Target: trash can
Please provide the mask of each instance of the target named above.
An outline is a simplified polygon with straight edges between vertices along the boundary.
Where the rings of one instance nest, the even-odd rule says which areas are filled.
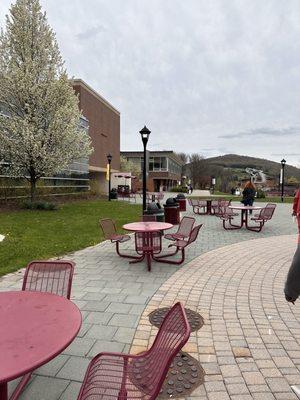
[[[117,199],[117,189],[113,188],[112,190],[111,188],[110,195],[110,199]]]
[[[184,194],[183,193],[179,193],[176,198],[176,199],[179,204],[179,211],[186,211],[186,199]]]
[[[152,202],[148,204],[147,209],[144,213],[146,215],[155,215],[156,217],[156,221],[159,222],[164,222],[165,220],[165,216],[164,211],[161,207],[159,203]]]
[[[174,225],[176,225],[180,223],[180,216],[179,205],[176,198],[169,198],[166,200],[166,204],[164,204],[165,216],[165,222],[170,223]]]

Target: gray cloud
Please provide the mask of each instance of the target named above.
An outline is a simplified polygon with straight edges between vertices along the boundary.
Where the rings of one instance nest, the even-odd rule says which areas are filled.
[[[300,153],[284,153],[284,156],[289,156],[293,157],[296,156],[300,156]],[[278,157],[282,156],[283,153],[272,153],[271,156],[278,156]]]
[[[261,128],[251,129],[246,131],[233,134],[220,135],[219,138],[241,138],[246,137],[261,136],[265,136],[282,137],[288,135],[299,135],[300,133],[300,127],[291,127],[278,129],[265,127],[266,128]]]
[[[125,150],[142,149],[139,131],[145,124],[151,131],[148,148],[159,150],[163,148],[214,156],[228,152],[277,160],[276,153],[291,154],[300,146],[300,134],[296,130],[300,125],[299,105],[300,101],[300,0],[264,0],[225,1],[221,0],[163,0],[85,0],[59,0],[59,6],[57,0],[41,0],[42,5],[55,32],[69,75],[83,79],[117,108],[121,111],[121,147]],[[4,17],[12,0],[0,0],[0,26],[4,25]],[[300,156],[290,155],[288,162],[297,166],[300,162]]]
[[[77,34],[76,37],[80,40],[85,41],[100,34],[100,33],[105,31],[105,28],[102,26],[96,26],[88,29]]]

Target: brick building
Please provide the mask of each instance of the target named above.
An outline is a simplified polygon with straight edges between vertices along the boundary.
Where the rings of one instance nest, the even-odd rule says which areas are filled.
[[[149,151],[149,163],[148,170],[149,170],[147,182],[147,190],[156,192],[161,191],[167,191],[181,182],[182,178],[182,170],[184,163],[173,151]],[[133,162],[139,165],[142,172],[143,168],[143,152],[128,151],[124,151],[120,154],[129,161]],[[133,185],[135,190],[142,190],[142,180],[133,180]]]
[[[120,165],[120,112],[86,83],[80,79],[73,79],[72,84],[74,89],[79,98],[79,107],[83,115],[88,122],[88,133],[91,138],[94,151],[91,155],[89,161],[89,170],[90,184],[92,189],[103,193],[107,192],[106,170],[107,160],[106,156],[109,152],[112,156],[111,172],[119,171]]]
[[[111,153],[113,157],[112,162],[112,172],[117,172],[120,167],[120,113],[106,100],[83,81],[79,79],[76,79],[71,82],[75,92],[79,98],[79,107],[83,115],[79,122],[79,127],[87,132],[90,136],[94,150],[89,159],[83,158],[77,160],[71,164],[64,170],[54,176],[41,177],[37,188],[39,194],[61,195],[70,194],[76,194],[90,190],[94,192],[107,193],[108,189],[108,184],[106,180],[107,153]],[[28,196],[28,186],[25,179],[11,176],[9,172],[9,162],[0,159],[0,200]],[[6,115],[4,109],[0,106],[0,112]]]

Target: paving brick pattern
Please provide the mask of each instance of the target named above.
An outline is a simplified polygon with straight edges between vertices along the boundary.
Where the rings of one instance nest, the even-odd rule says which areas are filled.
[[[220,274],[231,272],[223,259],[223,253],[218,254],[210,251],[221,248],[231,256],[231,262],[237,270],[237,264],[242,268],[241,253],[234,254],[235,248],[232,244],[245,241],[245,249],[254,239],[295,234],[296,229],[290,216],[290,205],[279,204],[274,219],[268,223],[260,234],[244,230],[227,232],[223,230],[221,223],[217,218],[209,216],[196,216],[197,223],[204,223],[197,242],[190,247],[185,265],[176,266],[154,263],[150,274],[144,263],[128,265],[128,260],[117,257],[113,244],[108,241],[64,257],[76,261],[76,270],[73,283],[72,299],[80,308],[83,318],[83,325],[77,338],[62,354],[36,371],[32,380],[20,398],[22,400],[75,400],[89,360],[97,353],[103,351],[135,351],[149,345],[149,336],[155,332],[145,321],[144,316],[140,319],[147,304],[147,312],[161,302],[171,303],[175,299],[172,293],[163,295],[164,287],[172,279],[180,277],[179,282],[189,278],[190,270],[195,268],[196,257],[213,257],[209,263],[215,267],[202,266],[203,272],[219,268],[216,276],[212,271],[211,276],[197,282],[197,294],[190,281],[178,293],[179,299],[184,293],[189,301],[195,302],[189,307],[196,310],[199,305],[199,295],[201,291],[201,314],[205,317],[207,324],[201,330],[201,335],[205,334],[199,343],[194,335],[185,349],[195,356],[200,351],[200,360],[205,366],[207,376],[205,385],[208,384],[218,390],[209,390],[208,399],[236,398],[245,392],[245,399],[253,392],[258,400],[261,393],[269,393],[272,386],[276,393],[276,380],[278,376],[286,382],[284,371],[296,380],[297,368],[295,363],[290,357],[290,352],[298,352],[300,360],[300,351],[290,336],[282,337],[288,321],[280,319],[269,320],[273,330],[278,329],[281,333],[277,337],[281,343],[273,343],[271,358],[267,359],[270,354],[269,347],[262,348],[262,344],[269,345],[265,340],[273,340],[273,336],[269,334],[268,327],[256,336],[257,329],[251,324],[252,312],[261,317],[263,311],[271,312],[273,302],[269,304],[262,290],[261,274],[257,274],[253,277],[247,271],[257,270],[256,265],[252,266],[252,254],[247,262],[250,263],[243,279],[243,286],[239,287],[239,280],[235,275],[230,281],[224,275],[224,283]],[[282,261],[280,272],[270,262],[267,276],[270,280],[269,285],[273,287],[275,281],[282,289],[282,282],[294,250],[295,244],[289,235],[285,237],[285,252],[276,252],[277,262]],[[0,278],[0,290],[20,290],[24,270]],[[244,378],[243,374],[235,376],[235,367],[242,365],[242,355],[250,352],[257,362],[246,361],[243,372],[254,373]],[[299,329],[295,313],[293,319],[289,322],[287,334],[291,333],[299,340]],[[261,305],[249,310],[249,300],[261,299],[265,299],[262,312]],[[206,398],[206,386],[202,386],[193,393],[194,397]],[[133,240],[121,246],[126,251],[133,252]],[[236,315],[245,317],[245,326],[235,321]],[[252,386],[256,391],[249,392],[247,381],[251,380],[255,382]],[[239,297],[237,302],[232,285],[234,289],[239,288]],[[248,285],[254,288],[251,295],[244,288]],[[258,372],[269,381],[262,384]],[[221,366],[228,375],[224,383]],[[249,335],[249,345],[245,346],[245,334]],[[231,340],[225,340],[225,328],[230,336]],[[206,313],[202,307],[208,307],[211,301],[211,306]],[[283,394],[292,396],[290,389]],[[278,237],[279,246],[283,239]],[[220,332],[211,336],[212,331]],[[190,208],[186,214],[192,213]],[[282,307],[288,307],[283,302]],[[222,299],[226,300],[226,306]]]
[[[158,329],[150,325],[148,316],[154,309],[169,306],[180,300],[185,306],[198,312],[204,317],[205,324],[199,331],[193,332],[188,343],[183,349],[199,360],[206,373],[204,385],[191,394],[190,398],[207,399],[298,399],[291,388],[292,384],[300,387],[300,310],[298,306],[289,305],[285,300],[283,294],[283,284],[297,240],[296,234],[276,237],[257,239],[226,246],[199,256],[169,278],[160,288],[148,303],[136,331],[131,352],[136,353],[144,350],[152,343]]]

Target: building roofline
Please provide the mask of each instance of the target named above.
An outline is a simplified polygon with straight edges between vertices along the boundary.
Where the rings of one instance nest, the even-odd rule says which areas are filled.
[[[78,85],[85,88],[85,89],[93,95],[100,101],[108,107],[114,112],[118,115],[120,115],[120,111],[119,111],[110,103],[103,97],[90,86],[84,81],[81,79],[71,79],[72,84],[74,85]]]
[[[177,155],[174,151],[170,150],[159,150],[157,151],[153,150],[149,150],[149,153],[152,154],[152,153],[159,154],[163,154],[171,156],[171,158],[175,159],[177,162],[182,164],[183,166],[184,164],[184,163]],[[130,155],[131,154],[139,154],[143,155],[143,151],[120,151],[120,155],[126,154]]]

